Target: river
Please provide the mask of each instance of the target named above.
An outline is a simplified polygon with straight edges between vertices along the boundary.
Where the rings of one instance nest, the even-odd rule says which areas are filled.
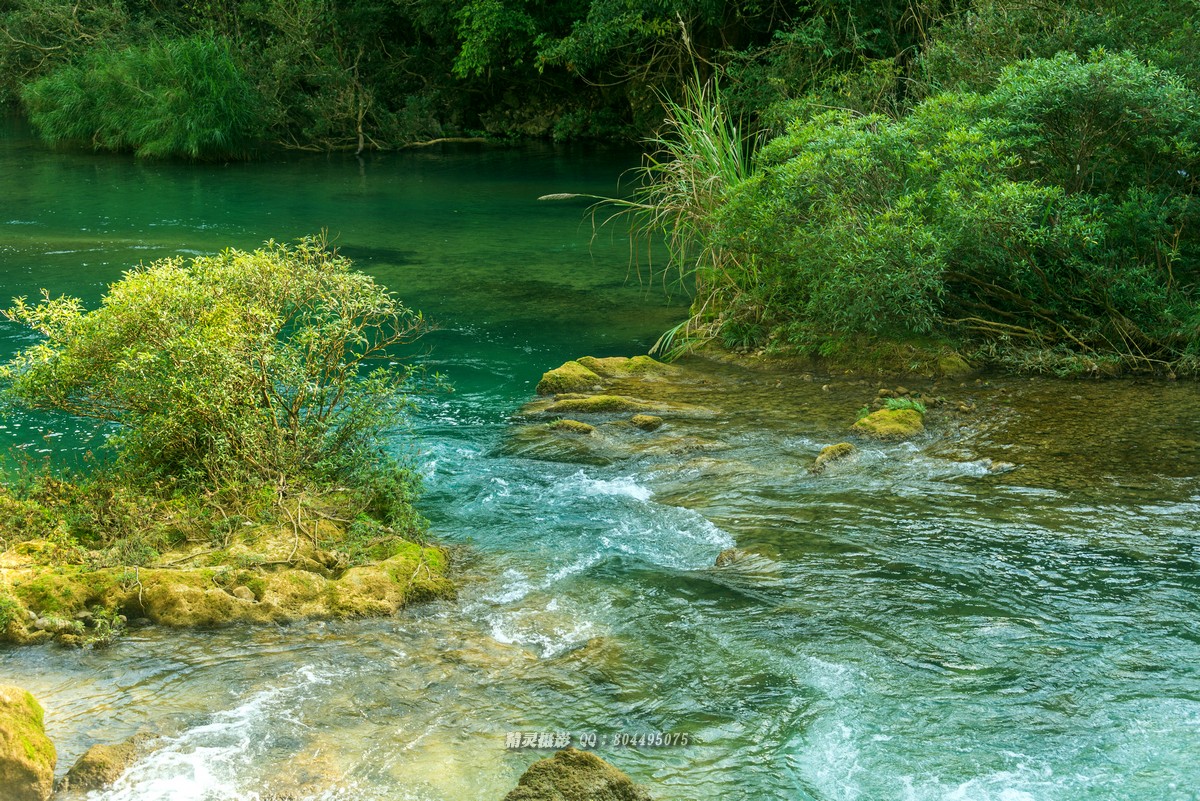
[[[0,646],[0,681],[21,684],[42,700],[63,773],[88,746],[150,731],[161,745],[94,801],[218,801],[248,798],[499,800],[541,751],[505,748],[509,732],[595,734],[600,752],[663,800],[794,799],[829,801],[1193,801],[1200,798],[1200,400],[1195,385],[1149,380],[1100,383],[1002,378],[919,387],[977,407],[974,415],[945,414],[915,443],[863,447],[857,458],[815,477],[806,469],[821,446],[842,440],[858,406],[881,385],[856,379],[695,366],[714,380],[694,391],[718,416],[673,424],[680,435],[713,439],[713,448],[668,458],[659,453],[595,466],[504,456],[513,413],[530,397],[541,372],[577,355],[640,354],[682,314],[685,300],[627,273],[628,244],[619,230],[593,238],[585,204],[537,202],[538,195],[569,191],[613,193],[636,153],[592,148],[467,146],[355,157],[282,154],[257,163],[197,166],[45,151],[12,119],[0,135],[0,296],[72,293],[94,303],[106,284],[140,261],[327,232],[344,253],[438,323],[418,356],[452,383],[455,392],[423,398],[411,430],[393,444],[421,461],[427,482],[421,506],[436,539],[457,547],[460,599],[410,609],[393,619],[207,631],[139,630],[106,650]],[[4,442],[67,461],[96,445],[96,432],[73,421],[11,414],[0,422]],[[613,734],[686,733],[688,745],[618,747]],[[26,332],[0,324],[0,350],[6,355],[30,340]],[[719,552],[736,545],[750,555],[726,567],[713,566]],[[1018,469],[994,476],[985,459],[1011,461]]]

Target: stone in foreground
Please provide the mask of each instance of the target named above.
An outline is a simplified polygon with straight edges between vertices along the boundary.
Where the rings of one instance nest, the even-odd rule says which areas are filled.
[[[518,785],[502,801],[652,801],[651,796],[622,772],[593,753],[568,748],[530,766],[519,780]]]
[[[11,685],[0,685],[0,796],[6,801],[46,801],[53,791],[54,770],[57,757],[55,747],[45,734],[42,708],[29,692]]]

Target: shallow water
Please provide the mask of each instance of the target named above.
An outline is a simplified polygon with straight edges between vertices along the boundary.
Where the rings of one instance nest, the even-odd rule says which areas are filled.
[[[13,125],[0,145],[0,288],[11,295],[72,291],[94,301],[103,285],[137,260],[291,238],[326,227],[352,257],[442,324],[422,356],[455,384],[454,394],[425,399],[412,435],[395,445],[418,451],[428,469],[424,510],[438,539],[462,546],[460,600],[413,609],[392,620],[204,632],[141,631],[105,651],[0,648],[0,679],[25,685],[43,701],[63,772],[87,746],[149,730],[163,740],[100,799],[237,799],[282,794],[321,799],[500,799],[539,752],[505,750],[506,732],[686,732],[689,746],[597,749],[664,799],[1166,800],[1200,799],[1200,397],[1192,384],[999,380],[910,387],[977,405],[975,414],[931,413],[929,435],[913,443],[870,447],[817,477],[806,470],[821,446],[838,441],[878,384],[792,374],[744,373],[708,364],[684,394],[717,410],[715,419],[671,422],[666,434],[712,439],[711,448],[623,459],[603,467],[501,456],[511,416],[529,396],[541,371],[577,354],[640,353],[682,313],[654,290],[626,281],[624,241],[591,240],[582,205],[538,204],[537,195],[570,190],[609,192],[635,155],[614,151],[474,148],[355,158],[283,157],[262,164],[196,167],[41,152]],[[93,444],[69,421],[11,417],[0,434],[63,458]],[[724,568],[712,567],[718,552],[736,544],[750,555]],[[0,327],[0,347],[11,352],[25,335]],[[987,458],[1016,463],[1011,473],[988,474]]]

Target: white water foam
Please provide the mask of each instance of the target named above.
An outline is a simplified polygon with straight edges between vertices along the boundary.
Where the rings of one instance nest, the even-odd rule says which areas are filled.
[[[278,731],[280,721],[290,719],[288,706],[310,686],[330,683],[330,679],[305,666],[297,671],[298,683],[257,692],[238,707],[213,714],[206,723],[191,728],[176,737],[166,738],[165,744],[134,764],[106,791],[88,793],[88,801],[226,801],[230,799],[258,800],[260,793],[244,788],[259,753],[269,742],[270,731]],[[302,725],[293,719],[291,725]]]
[[[651,499],[654,493],[648,488],[638,483],[631,477],[620,477],[612,480],[596,479],[590,478],[581,470],[573,476],[569,485],[569,490],[572,495],[577,494],[581,489],[585,496],[592,495],[622,496],[641,501],[647,501]]]

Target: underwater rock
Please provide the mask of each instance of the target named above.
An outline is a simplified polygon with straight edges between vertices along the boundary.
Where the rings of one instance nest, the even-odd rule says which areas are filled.
[[[83,792],[102,789],[114,783],[129,766],[137,755],[137,747],[149,738],[143,734],[138,734],[120,743],[113,745],[97,744],[88,749],[75,763],[66,775],[62,789],[68,789],[73,792]]]
[[[4,801],[45,801],[52,794],[54,772],[57,756],[54,745],[45,734],[42,708],[30,693],[21,688],[9,685],[0,685],[0,787],[4,792]]]
[[[601,377],[578,361],[568,361],[559,367],[544,373],[535,390],[538,395],[554,395],[564,393],[573,393],[586,392],[599,389],[602,383]]]
[[[651,796],[622,772],[593,753],[567,748],[550,757],[533,763],[521,777],[517,786],[504,797],[503,801],[652,801]]]
[[[724,567],[733,564],[749,555],[747,551],[735,547],[722,550],[715,561],[714,565],[718,567]]]
[[[923,417],[917,409],[900,409],[896,410],[882,409],[871,413],[854,424],[850,430],[881,440],[901,440],[910,438],[919,434],[924,430]]]
[[[851,443],[844,442],[824,447],[814,461],[809,471],[815,474],[823,472],[828,465],[845,459],[853,455],[858,450]]]

